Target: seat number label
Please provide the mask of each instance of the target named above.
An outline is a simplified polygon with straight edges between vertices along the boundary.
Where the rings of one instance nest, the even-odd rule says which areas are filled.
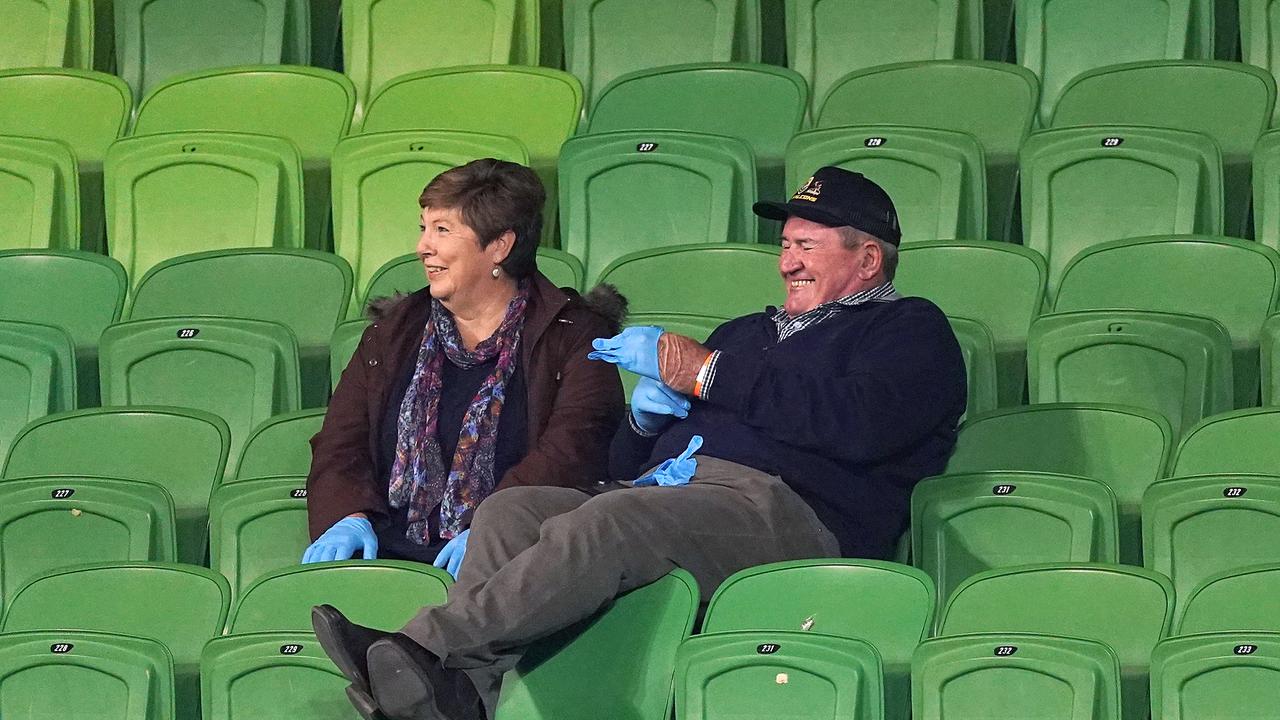
[[[1003,645],[995,648],[994,652],[994,656],[1001,657],[1013,656],[1018,650],[1017,646],[1007,645]]]
[[[869,137],[864,140],[864,146],[870,148],[882,147],[887,144],[887,139],[883,137]]]
[[[75,490],[71,488],[61,488],[51,491],[51,499],[58,500],[67,499],[71,497],[75,494]]]
[[[1247,493],[1247,488],[1243,487],[1229,487],[1224,489],[1223,493],[1224,497],[1231,498],[1237,498],[1242,497]]]
[[[54,643],[50,648],[50,652],[53,654],[67,654],[73,649],[74,645],[70,643]]]
[[[1251,655],[1258,649],[1256,645],[1248,644],[1244,644],[1234,647],[1234,654],[1239,655]]]
[[[779,644],[769,643],[765,643],[757,646],[757,653],[764,655],[773,654],[777,652],[780,648]]]
[[[306,498],[308,493],[307,489],[303,488],[297,488],[290,491],[290,497],[294,499],[302,499]]]
[[[646,153],[655,151],[658,147],[658,143],[647,142],[643,142],[636,145],[637,152]]]
[[[992,491],[994,495],[1003,496],[1012,495],[1016,489],[1016,485],[1008,484],[1002,484],[1000,485],[994,486]]]
[[[280,655],[296,655],[302,651],[303,647],[301,644],[285,644],[280,647]]]
[[[177,337],[180,339],[191,339],[196,337],[200,331],[196,328],[184,328],[177,331]]]
[[[1125,141],[1123,137],[1106,137],[1101,142],[1102,147],[1106,147],[1110,148],[1119,147]]]

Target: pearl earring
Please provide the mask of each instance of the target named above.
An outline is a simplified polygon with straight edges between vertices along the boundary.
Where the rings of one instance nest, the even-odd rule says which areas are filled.
[[[496,279],[500,277],[501,272],[499,267],[495,266],[491,271],[492,277]]]

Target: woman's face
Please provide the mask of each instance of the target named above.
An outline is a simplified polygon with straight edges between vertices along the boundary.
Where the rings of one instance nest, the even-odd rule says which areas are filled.
[[[421,217],[422,233],[417,245],[417,253],[423,265],[432,296],[446,303],[462,301],[474,293],[482,292],[486,285],[494,283],[492,269],[507,256],[510,246],[504,235],[485,248],[481,248],[478,236],[461,218],[461,213],[453,208],[423,208]]]

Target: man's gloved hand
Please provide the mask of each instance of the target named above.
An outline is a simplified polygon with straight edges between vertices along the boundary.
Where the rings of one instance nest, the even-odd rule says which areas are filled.
[[[307,548],[302,559],[302,564],[351,559],[357,551],[363,550],[362,558],[366,560],[376,559],[378,547],[377,537],[369,520],[364,517],[345,517],[336,523]]]
[[[435,567],[445,569],[456,580],[465,555],[470,529],[468,528],[450,540],[440,551],[433,563]]]
[[[666,460],[651,472],[635,481],[633,486],[646,486],[650,485],[669,486],[686,485],[694,475],[697,467],[697,460],[691,456],[703,445],[703,437],[695,434],[691,439],[687,447],[678,457]]]
[[[596,338],[592,343],[594,351],[588,354],[588,359],[601,360],[612,363],[623,369],[654,380],[661,380],[658,356],[658,339],[664,332],[663,328],[656,326],[634,326],[626,329],[616,336],[609,338]]]
[[[688,399],[683,395],[674,391],[658,380],[642,377],[634,388],[631,400],[631,412],[637,426],[648,433],[657,433],[664,429],[673,419],[685,419],[691,406]]]

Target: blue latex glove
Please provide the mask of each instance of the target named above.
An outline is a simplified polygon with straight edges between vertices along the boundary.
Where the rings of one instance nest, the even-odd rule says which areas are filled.
[[[363,548],[362,558],[366,560],[377,559],[378,541],[371,524],[367,519],[358,517],[347,517],[337,522],[306,549],[302,559],[302,564],[350,559]]]
[[[459,570],[465,556],[467,542],[470,530],[468,528],[450,540],[441,550],[433,563],[435,567],[445,569],[457,581]]]
[[[694,475],[697,467],[697,460],[691,456],[703,445],[703,437],[695,434],[691,439],[687,447],[678,457],[666,460],[651,472],[635,481],[633,486],[647,486],[652,485],[667,486],[678,486],[687,484]]]
[[[656,380],[661,380],[658,358],[658,340],[665,330],[657,326],[637,326],[625,329],[619,334],[610,338],[596,338],[592,343],[594,351],[588,354],[588,359],[601,360],[612,363],[627,371]]]
[[[642,377],[634,388],[631,400],[631,412],[637,426],[649,433],[657,433],[664,429],[674,418],[685,419],[691,406],[689,401],[684,395],[673,390],[658,380]]]

